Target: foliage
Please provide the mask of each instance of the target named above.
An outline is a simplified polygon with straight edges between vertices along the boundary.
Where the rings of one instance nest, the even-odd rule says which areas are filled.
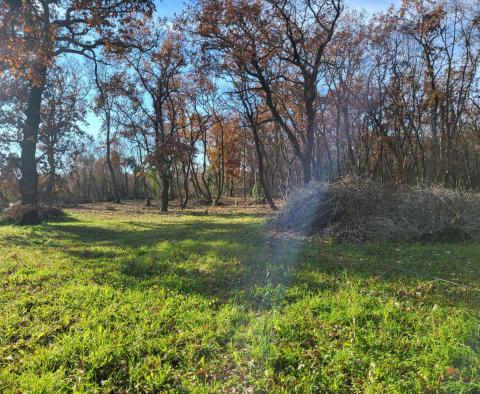
[[[90,141],[81,126],[86,124],[86,117],[88,105],[86,99],[88,89],[77,76],[78,70],[74,67],[57,67],[52,68],[48,73],[41,108],[38,145],[39,156],[37,165],[41,171],[49,176],[44,187],[47,195],[54,195],[60,172],[68,167],[67,163],[76,152],[85,151],[84,144]]]
[[[254,200],[254,201],[259,202],[263,200],[264,196],[263,191],[261,187],[258,183],[255,183],[253,186],[251,191],[251,195]]]
[[[152,195],[153,198],[158,198],[160,194],[161,186],[158,180],[157,173],[153,167],[149,165],[146,165],[146,166],[142,168],[139,174],[139,175],[144,177],[146,181],[148,181]]]
[[[19,140],[21,153],[20,158],[22,176],[19,183],[23,205],[36,205],[38,201],[38,178],[36,156],[42,101],[45,90],[48,71],[58,64],[59,57],[63,55],[78,55],[94,61],[96,67],[98,50],[119,51],[130,45],[128,41],[136,27],[141,24],[143,19],[151,16],[154,6],[151,0],[124,1],[84,0],[80,1],[76,0],[66,1],[48,0],[42,1],[25,0],[0,3],[0,76],[12,77],[20,82],[21,86],[27,87],[24,103],[25,121],[19,126],[23,134]]]
[[[192,195],[215,204],[225,195],[250,195],[258,180],[268,205],[275,211],[275,200],[295,194],[302,184],[353,175],[396,184],[445,186],[451,188],[477,190],[480,186],[480,148],[478,133],[480,118],[480,30],[478,5],[466,0],[428,1],[409,0],[370,17],[340,0],[283,1],[235,0],[200,0],[190,6],[177,18],[153,20],[153,1],[47,1],[4,2],[0,4],[0,148],[2,156],[20,156],[21,181],[18,189],[24,203],[36,203],[38,186],[54,201],[67,197],[75,201],[98,201],[115,195],[115,199],[148,196],[148,185],[135,178],[123,162],[123,157],[135,157],[135,167],[153,165],[162,186],[162,210],[167,212],[169,201],[178,198],[185,209]],[[78,143],[79,125],[90,110],[102,116],[107,138],[95,149]],[[66,72],[73,57],[90,60],[80,72]],[[11,171],[5,171],[8,198],[17,199],[10,184]],[[87,82],[95,83],[98,95],[83,95]],[[109,145],[119,153],[119,166],[113,164]],[[77,74],[89,75],[92,65],[95,82]],[[104,176],[103,156],[111,176]]]

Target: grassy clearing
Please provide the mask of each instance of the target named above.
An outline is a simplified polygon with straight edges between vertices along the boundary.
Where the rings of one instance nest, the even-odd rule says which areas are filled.
[[[188,214],[166,216],[130,211],[71,210],[71,221],[30,228],[0,226],[0,392],[229,392],[233,393],[280,392],[388,392],[480,392],[480,365],[479,292],[386,268],[382,263],[480,287],[480,246],[475,244],[401,246],[390,244],[361,246],[318,243],[265,236],[262,216],[251,213]]]

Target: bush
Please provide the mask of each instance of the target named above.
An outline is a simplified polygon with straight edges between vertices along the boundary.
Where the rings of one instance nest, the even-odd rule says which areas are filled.
[[[291,199],[270,223],[270,228],[279,231],[285,231],[309,235],[318,235],[322,238],[344,240],[356,242],[381,241],[398,241],[402,242],[417,241],[461,241],[480,238],[480,195],[437,187],[388,186],[358,178],[348,178],[337,182],[326,184],[313,184]]]

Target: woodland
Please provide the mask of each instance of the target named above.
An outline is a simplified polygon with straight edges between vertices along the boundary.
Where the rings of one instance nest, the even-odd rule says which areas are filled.
[[[480,2],[465,0],[402,0],[373,13],[348,0],[189,0],[168,17],[161,11],[169,1],[137,0],[0,0],[0,393],[291,393],[476,393],[480,385]]]
[[[22,204],[118,201],[127,198],[149,198],[161,201],[161,211],[167,212],[169,201],[177,199],[185,209],[193,196],[209,204],[220,202],[223,196],[254,197],[276,209],[274,199],[285,199],[309,183],[353,175],[392,184],[433,185],[474,190],[479,188],[478,141],[479,113],[479,24],[478,3],[467,1],[407,1],[401,6],[367,18],[365,13],[345,6],[341,1],[198,1],[186,6],[184,12],[170,20],[154,18],[152,2],[52,1],[3,1],[1,11],[2,44],[0,62],[2,73],[0,96],[0,188],[4,204],[21,200]]]

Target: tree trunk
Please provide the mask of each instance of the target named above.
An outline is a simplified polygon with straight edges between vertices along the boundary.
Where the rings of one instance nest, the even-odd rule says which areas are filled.
[[[183,173],[184,177],[183,181],[184,195],[184,199],[181,207],[182,209],[186,209],[189,199],[189,194],[190,196],[189,189],[189,175],[191,162],[187,163],[186,169],[184,164],[182,164]]]
[[[55,187],[56,177],[56,166],[53,149],[53,145],[48,148],[47,156],[47,160],[49,168],[49,173],[46,187],[45,191],[48,197],[53,197]]]
[[[220,123],[221,131],[221,160],[219,164],[218,178],[217,187],[217,193],[215,199],[215,204],[218,204],[222,196],[224,191],[225,179],[225,157],[224,134],[224,130],[223,123]]]
[[[210,189],[205,177],[206,173],[207,163],[207,139],[206,132],[205,132],[203,140],[203,169],[201,178],[206,191],[205,195],[209,204],[212,204],[212,197]]]
[[[245,202],[247,198],[247,194],[246,175],[246,136],[244,136],[243,145],[243,189],[243,198],[244,202]]]
[[[199,184],[198,177],[197,179],[197,174],[194,167],[193,163],[190,163],[192,175],[191,180],[192,178],[192,183],[194,187],[195,194],[197,199],[200,199],[201,195],[205,197],[205,195]]]
[[[270,207],[273,211],[278,210],[271,196],[268,184],[265,176],[265,172],[263,162],[263,155],[257,130],[255,126],[253,126],[252,131],[254,138],[255,146],[257,154],[258,160],[258,164],[259,178],[261,186],[263,190],[265,199],[268,203]]]
[[[106,156],[107,164],[111,177],[114,194],[115,202],[117,203],[121,203],[121,200],[118,186],[114,170],[111,159],[111,139],[110,141],[111,126],[110,111],[108,108],[106,111],[106,135],[107,133],[106,140]]]
[[[36,166],[36,144],[37,144],[40,119],[41,102],[45,86],[46,69],[42,68],[39,72],[40,81],[38,85],[31,84],[26,111],[25,112],[26,118],[23,130],[23,139],[21,143],[21,172],[20,189],[22,205],[36,205],[38,201],[38,176]]]
[[[46,68],[39,69],[39,84],[31,84],[27,105],[27,108],[25,112],[26,118],[23,130],[23,138],[21,144],[21,170],[20,189],[22,205],[31,205],[33,208],[27,211],[20,220],[19,224],[24,225],[36,225],[41,223],[38,211],[36,208],[38,201],[38,177],[36,165],[36,149],[40,120],[40,113],[42,98],[45,87]]]
[[[129,182],[127,169],[126,166],[124,171],[125,187],[125,191],[124,196],[127,200],[129,197]]]
[[[311,158],[308,156],[304,156],[301,158],[301,162],[303,171],[303,179],[304,185],[308,185],[310,182],[312,178],[311,173]]]
[[[316,89],[312,85],[312,89],[308,92],[306,102],[307,121],[306,140],[306,144],[303,155],[301,157],[303,176],[304,185],[308,185],[312,179],[312,157],[314,142],[314,131],[316,127],[316,111],[315,107]]]
[[[169,198],[169,193],[170,181],[168,176],[162,176],[162,185],[161,206],[161,212],[165,212],[164,213],[168,212]]]
[[[177,187],[179,196],[180,204],[180,205],[183,210],[183,204],[184,198],[182,192],[182,187],[180,183],[180,180],[178,167],[178,163],[175,163],[175,171]],[[183,167],[183,164],[182,165]],[[182,172],[183,174],[183,171]]]

